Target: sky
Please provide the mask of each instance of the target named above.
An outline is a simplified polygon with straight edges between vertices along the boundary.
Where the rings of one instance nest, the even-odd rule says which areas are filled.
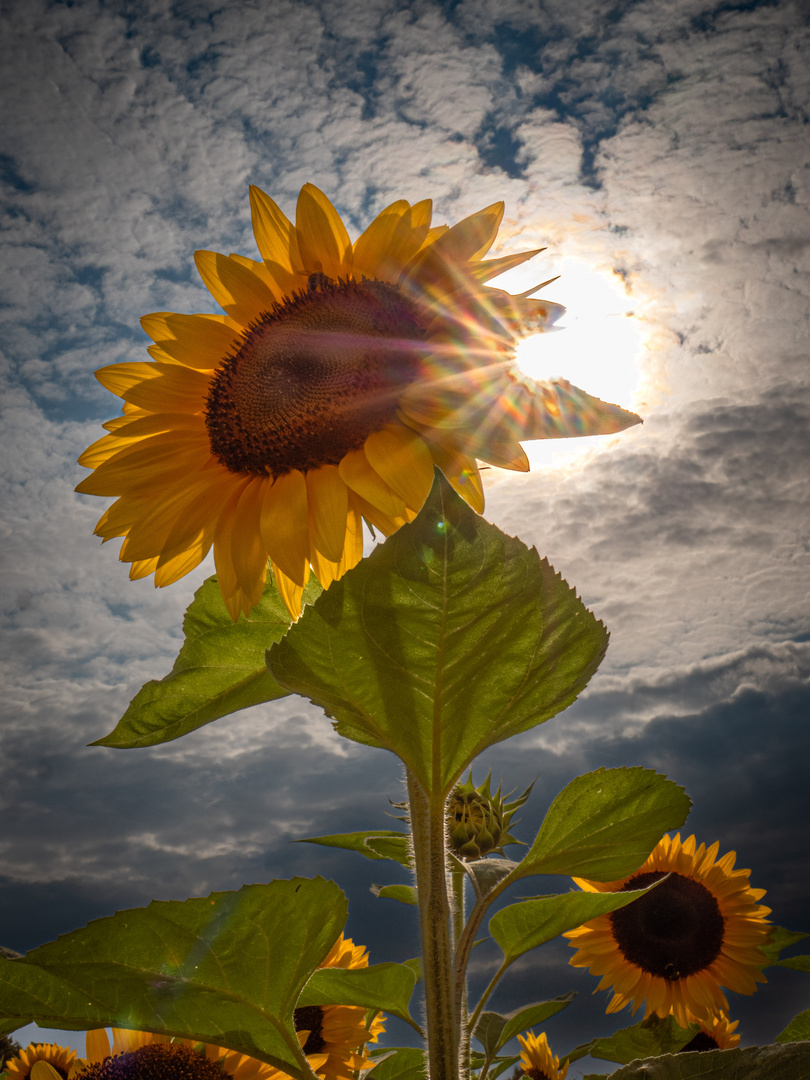
[[[211,564],[164,590],[130,580],[115,547],[91,536],[105,503],[72,490],[85,473],[75,460],[119,407],[92,375],[103,364],[147,358],[139,318],[148,311],[216,311],[193,266],[195,248],[254,255],[247,187],[256,183],[291,214],[300,185],[312,181],[329,195],[355,237],[389,201],[433,197],[435,221],[453,222],[500,198],[507,208],[495,255],[547,245],[547,251],[510,280],[514,290],[562,273],[544,295],[567,305],[566,330],[531,341],[521,359],[531,372],[561,375],[644,416],[644,426],[566,448],[530,446],[531,473],[487,472],[487,518],[544,554],[611,630],[611,647],[587,691],[568,712],[484,756],[475,767],[511,791],[539,778],[515,834],[529,841],[554,795],[579,773],[605,765],[645,765],[683,783],[695,803],[685,831],[736,852],[782,926],[810,930],[810,796],[806,780],[810,614],[808,610],[808,331],[810,327],[810,109],[807,10],[801,3],[698,0],[447,0],[443,2],[62,2],[6,0],[0,9],[2,237],[2,622],[0,944],[22,951],[118,909],[298,874],[334,876],[350,895],[349,935],[370,946],[372,961],[405,959],[418,949],[410,911],[368,892],[397,874],[354,856],[291,843],[302,836],[391,826],[388,799],[402,799],[402,776],[393,756],[341,740],[318,710],[294,697],[221,720],[175,743],[121,752],[85,745],[110,731],[143,681],[168,673],[180,642],[181,615]],[[590,974],[568,968],[569,946],[557,942],[521,959],[491,1007],[505,1010],[575,988],[580,996],[546,1028],[556,1054],[617,1026]],[[810,986],[800,973],[774,969],[755,998],[731,997],[745,1045],[769,1042],[810,1000]],[[486,981],[497,955],[482,948],[473,977]],[[610,1066],[577,1062],[571,1077]]]

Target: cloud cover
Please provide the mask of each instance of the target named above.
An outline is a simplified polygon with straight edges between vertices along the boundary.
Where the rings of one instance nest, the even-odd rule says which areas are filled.
[[[792,823],[808,818],[801,759],[807,711],[807,367],[810,169],[806,16],[800,4],[502,2],[330,4],[58,3],[15,0],[0,14],[0,92],[8,105],[2,154],[4,275],[2,284],[4,641],[3,802],[19,823],[3,837],[5,944],[22,949],[118,906],[307,871],[312,849],[286,844],[294,836],[384,824],[386,797],[398,797],[398,769],[385,756],[342,743],[315,710],[293,701],[231,717],[166,748],[123,754],[82,745],[108,731],[142,682],[169,670],[183,610],[210,565],[163,592],[128,580],[114,549],[90,538],[103,503],[74,494],[77,456],[116,407],[91,376],[96,366],[144,356],[138,316],[150,310],[212,311],[190,257],[196,247],[253,254],[246,185],[256,182],[290,211],[301,183],[312,180],[329,194],[356,234],[387,201],[433,196],[437,219],[452,221],[500,197],[507,201],[503,249],[548,245],[623,274],[646,341],[639,403],[647,422],[573,464],[491,479],[486,516],[546,554],[612,630],[609,655],[585,696],[569,713],[494,755],[511,785],[540,770],[548,798],[578,771],[608,763],[652,764],[689,787],[703,839],[738,848],[782,921],[807,919],[807,883],[794,870],[807,845]],[[386,905],[366,898],[363,872],[330,855],[326,868],[350,885],[358,932]]]

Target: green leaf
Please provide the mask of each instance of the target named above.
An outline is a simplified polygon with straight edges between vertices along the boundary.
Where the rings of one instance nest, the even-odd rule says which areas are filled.
[[[394,860],[406,866],[410,866],[410,839],[407,833],[385,830],[364,831],[309,838],[303,838],[297,842],[304,842],[356,851],[367,858],[374,860]]]
[[[672,1017],[661,1018],[654,1014],[646,1019],[605,1038],[597,1038],[577,1048],[563,1059],[570,1062],[589,1054],[595,1058],[625,1064],[637,1059],[677,1053],[690,1042],[700,1028],[696,1023],[686,1029],[680,1028]]]
[[[303,990],[296,1007],[315,1005],[354,1005],[386,1012],[413,1024],[409,1011],[409,1003],[416,981],[415,972],[405,964],[384,963],[358,969],[326,968],[315,971]]]
[[[212,721],[250,706],[287,696],[289,691],[279,686],[266,667],[265,650],[283,637],[290,625],[290,617],[269,574],[262,599],[247,618],[243,616],[234,624],[224,605],[216,577],[209,577],[197,592],[184,617],[185,639],[171,672],[160,681],[150,680],[138,692],[112,733],[92,744],[120,748],[151,746],[176,739]],[[304,603],[311,603],[322,590],[312,577],[304,592]]]
[[[98,920],[12,961],[0,957],[0,1015],[16,1019],[18,1027],[33,1021],[44,1027],[84,1029],[115,1025],[201,1040],[237,1050],[299,1077],[303,1075],[298,1063],[298,1043],[293,1024],[293,1011],[302,989],[335,942],[347,916],[347,900],[337,885],[321,878],[293,878],[182,901],[157,902]]]
[[[645,895],[648,889],[643,890],[605,893],[575,892],[522,901],[504,908],[495,913],[489,923],[489,932],[504,954],[504,963],[508,965],[530,950],[558,936],[566,930],[574,929],[599,916],[618,909]],[[656,888],[655,882],[650,888]]]
[[[678,1054],[636,1061],[610,1074],[611,1080],[806,1080],[810,1072],[810,1044],[794,1043],[786,1046],[775,1045]],[[601,1074],[588,1074],[583,1080],[606,1080]]]
[[[800,955],[781,960],[777,962],[779,966],[808,973],[810,973],[810,955]]]
[[[810,1010],[806,1010],[793,1018],[786,1028],[777,1036],[775,1041],[778,1043],[789,1043],[810,1040]]]
[[[373,884],[370,891],[378,898],[388,898],[393,899],[408,905],[418,905],[417,891],[415,887],[402,884],[395,884],[381,887]]]
[[[423,1050],[409,1047],[388,1049],[379,1052],[385,1055],[384,1059],[369,1072],[365,1074],[364,1080],[426,1080],[425,1054]]]
[[[775,964],[779,959],[781,952],[809,936],[804,932],[790,931],[779,926],[774,926],[771,930],[769,944],[760,949],[767,956],[770,963]]]
[[[523,544],[479,517],[437,472],[432,491],[415,521],[402,527],[319,597],[268,655],[268,667],[279,684],[312,700],[333,719],[338,733],[357,742],[390,750],[402,759],[426,792],[447,794],[468,764],[489,746],[545,722],[573,702],[597,668],[607,645],[607,632],[548,563]]]
[[[567,1006],[576,996],[576,992],[570,992],[549,1001],[530,1004],[503,1016],[493,1012],[482,1012],[473,1035],[484,1047],[487,1056],[491,1058],[512,1038],[526,1030],[543,1022]]]
[[[491,858],[472,861],[466,865],[465,870],[473,880],[476,896],[481,898],[486,896],[519,865],[511,860]]]
[[[508,879],[509,883],[532,874],[561,874],[601,881],[617,880],[630,874],[642,864],[665,832],[680,827],[685,821],[692,803],[680,786],[651,770],[635,767],[598,770],[576,778],[554,800],[529,851]]]

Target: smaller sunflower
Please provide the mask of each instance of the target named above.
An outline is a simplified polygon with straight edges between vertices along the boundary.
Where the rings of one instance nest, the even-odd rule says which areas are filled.
[[[54,1075],[62,1080],[70,1080],[85,1063],[76,1057],[76,1051],[53,1044],[33,1043],[6,1061],[3,1075],[9,1080],[52,1080]],[[46,1063],[51,1069],[40,1067],[37,1063]]]
[[[564,934],[578,951],[569,963],[602,977],[597,989],[614,989],[607,1013],[615,1012],[632,1001],[634,1012],[646,1001],[645,1016],[672,1014],[682,1028],[695,1021],[710,1021],[714,1014],[729,1008],[721,986],[748,996],[756,991],[758,982],[767,982],[761,970],[768,961],[761,950],[769,940],[770,928],[766,918],[771,910],[758,903],[766,891],[750,888],[750,870],[734,870],[736,853],[731,851],[718,860],[719,844],[697,847],[694,835],[682,844],[679,833],[673,839],[665,835],[645,862],[631,877],[606,883],[574,879],[584,891],[615,892],[644,888],[668,875],[667,880],[645,896],[612,913],[600,917]]]
[[[539,1037],[530,1032],[527,1036],[517,1035],[518,1040],[522,1048],[520,1063],[522,1074],[529,1077],[533,1080],[564,1080],[568,1070],[568,1062],[560,1069],[559,1058],[551,1053],[545,1033],[541,1033]]]
[[[725,1013],[721,1012],[713,1015],[709,1020],[700,1021],[701,1028],[689,1043],[682,1047],[679,1053],[708,1051],[716,1049],[733,1049],[740,1043],[740,1035],[734,1033],[740,1021],[730,1022]]]

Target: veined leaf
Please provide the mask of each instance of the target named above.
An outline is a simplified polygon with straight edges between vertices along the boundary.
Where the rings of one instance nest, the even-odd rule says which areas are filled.
[[[646,1019],[605,1038],[597,1038],[576,1048],[562,1060],[572,1062],[588,1054],[595,1058],[623,1064],[636,1060],[676,1053],[690,1042],[699,1029],[697,1022],[686,1029],[680,1028],[672,1017],[661,1018],[654,1014]]]
[[[299,841],[355,851],[372,860],[389,860],[396,861],[406,866],[410,866],[410,844],[408,834],[389,830],[379,830],[375,831],[365,831],[308,838],[303,838]]]
[[[685,821],[692,803],[680,786],[651,770],[635,767],[595,771],[576,778],[554,800],[528,853],[508,878],[507,883],[535,874],[563,874],[598,881],[613,881],[630,874],[642,864],[665,832],[680,827]]]
[[[794,1043],[783,1046],[777,1045],[708,1051],[700,1053],[674,1054],[635,1061],[610,1074],[610,1080],[806,1080],[810,1072],[810,1045],[806,1043]],[[583,1080],[605,1080],[604,1075],[588,1074]]]
[[[393,899],[405,904],[414,905],[418,904],[417,892],[415,887],[403,884],[392,884],[394,885],[382,886],[372,885],[371,890],[374,895],[380,898],[388,898]]]
[[[157,902],[98,920],[14,960],[0,958],[0,1016],[15,1020],[18,1027],[33,1021],[44,1027],[87,1029],[114,1025],[201,1040],[245,1053],[297,1077],[304,1076],[297,1057],[298,1042],[293,1023],[293,1010],[305,984],[334,944],[347,916],[347,900],[337,885],[321,878],[293,878],[182,901]]]
[[[788,1025],[776,1038],[776,1043],[783,1043],[802,1042],[810,1040],[810,1008],[797,1015],[793,1019]]]
[[[607,632],[548,563],[523,544],[476,515],[438,471],[430,494],[414,523],[403,526],[325,592],[268,654],[268,667],[279,684],[314,701],[333,719],[338,733],[357,742],[387,749],[399,756],[427,792],[447,794],[468,764],[489,746],[545,722],[573,702],[597,668],[607,646]]]
[[[505,1015],[492,1012],[482,1012],[472,1036],[483,1045],[488,1057],[492,1058],[502,1046],[515,1036],[534,1026],[544,1023],[547,1019],[566,1007],[576,996],[576,992],[570,992],[549,1001],[530,1004]]]
[[[618,909],[645,895],[648,889],[633,891],[603,893],[575,892],[522,901],[504,908],[495,913],[489,923],[490,934],[503,952],[505,964],[510,964],[525,953],[569,930],[574,929],[599,916]]]
[[[426,1080],[426,1067],[424,1050],[408,1047],[381,1050],[377,1053],[383,1059],[369,1072],[365,1074],[364,1080]],[[371,1056],[378,1056],[373,1051]]]
[[[315,1005],[354,1005],[385,1012],[398,1017],[413,1025],[408,1006],[417,980],[414,971],[406,965],[394,963],[384,963],[358,969],[326,968],[315,971],[303,990],[296,1007]]]
[[[809,936],[804,932],[791,931],[779,926],[772,926],[769,943],[762,949],[771,964],[775,964],[780,958],[781,952]]]
[[[185,639],[171,672],[161,680],[151,680],[137,693],[112,733],[92,744],[120,748],[146,747],[173,740],[219,718],[247,707],[286,696],[290,692],[278,685],[268,671],[265,662],[265,650],[286,633],[290,624],[290,617],[269,573],[262,599],[246,619],[243,615],[235,624],[227,612],[215,576],[208,578],[198,590],[185,615],[183,626]],[[304,592],[304,603],[311,603],[323,589],[312,577]]]

